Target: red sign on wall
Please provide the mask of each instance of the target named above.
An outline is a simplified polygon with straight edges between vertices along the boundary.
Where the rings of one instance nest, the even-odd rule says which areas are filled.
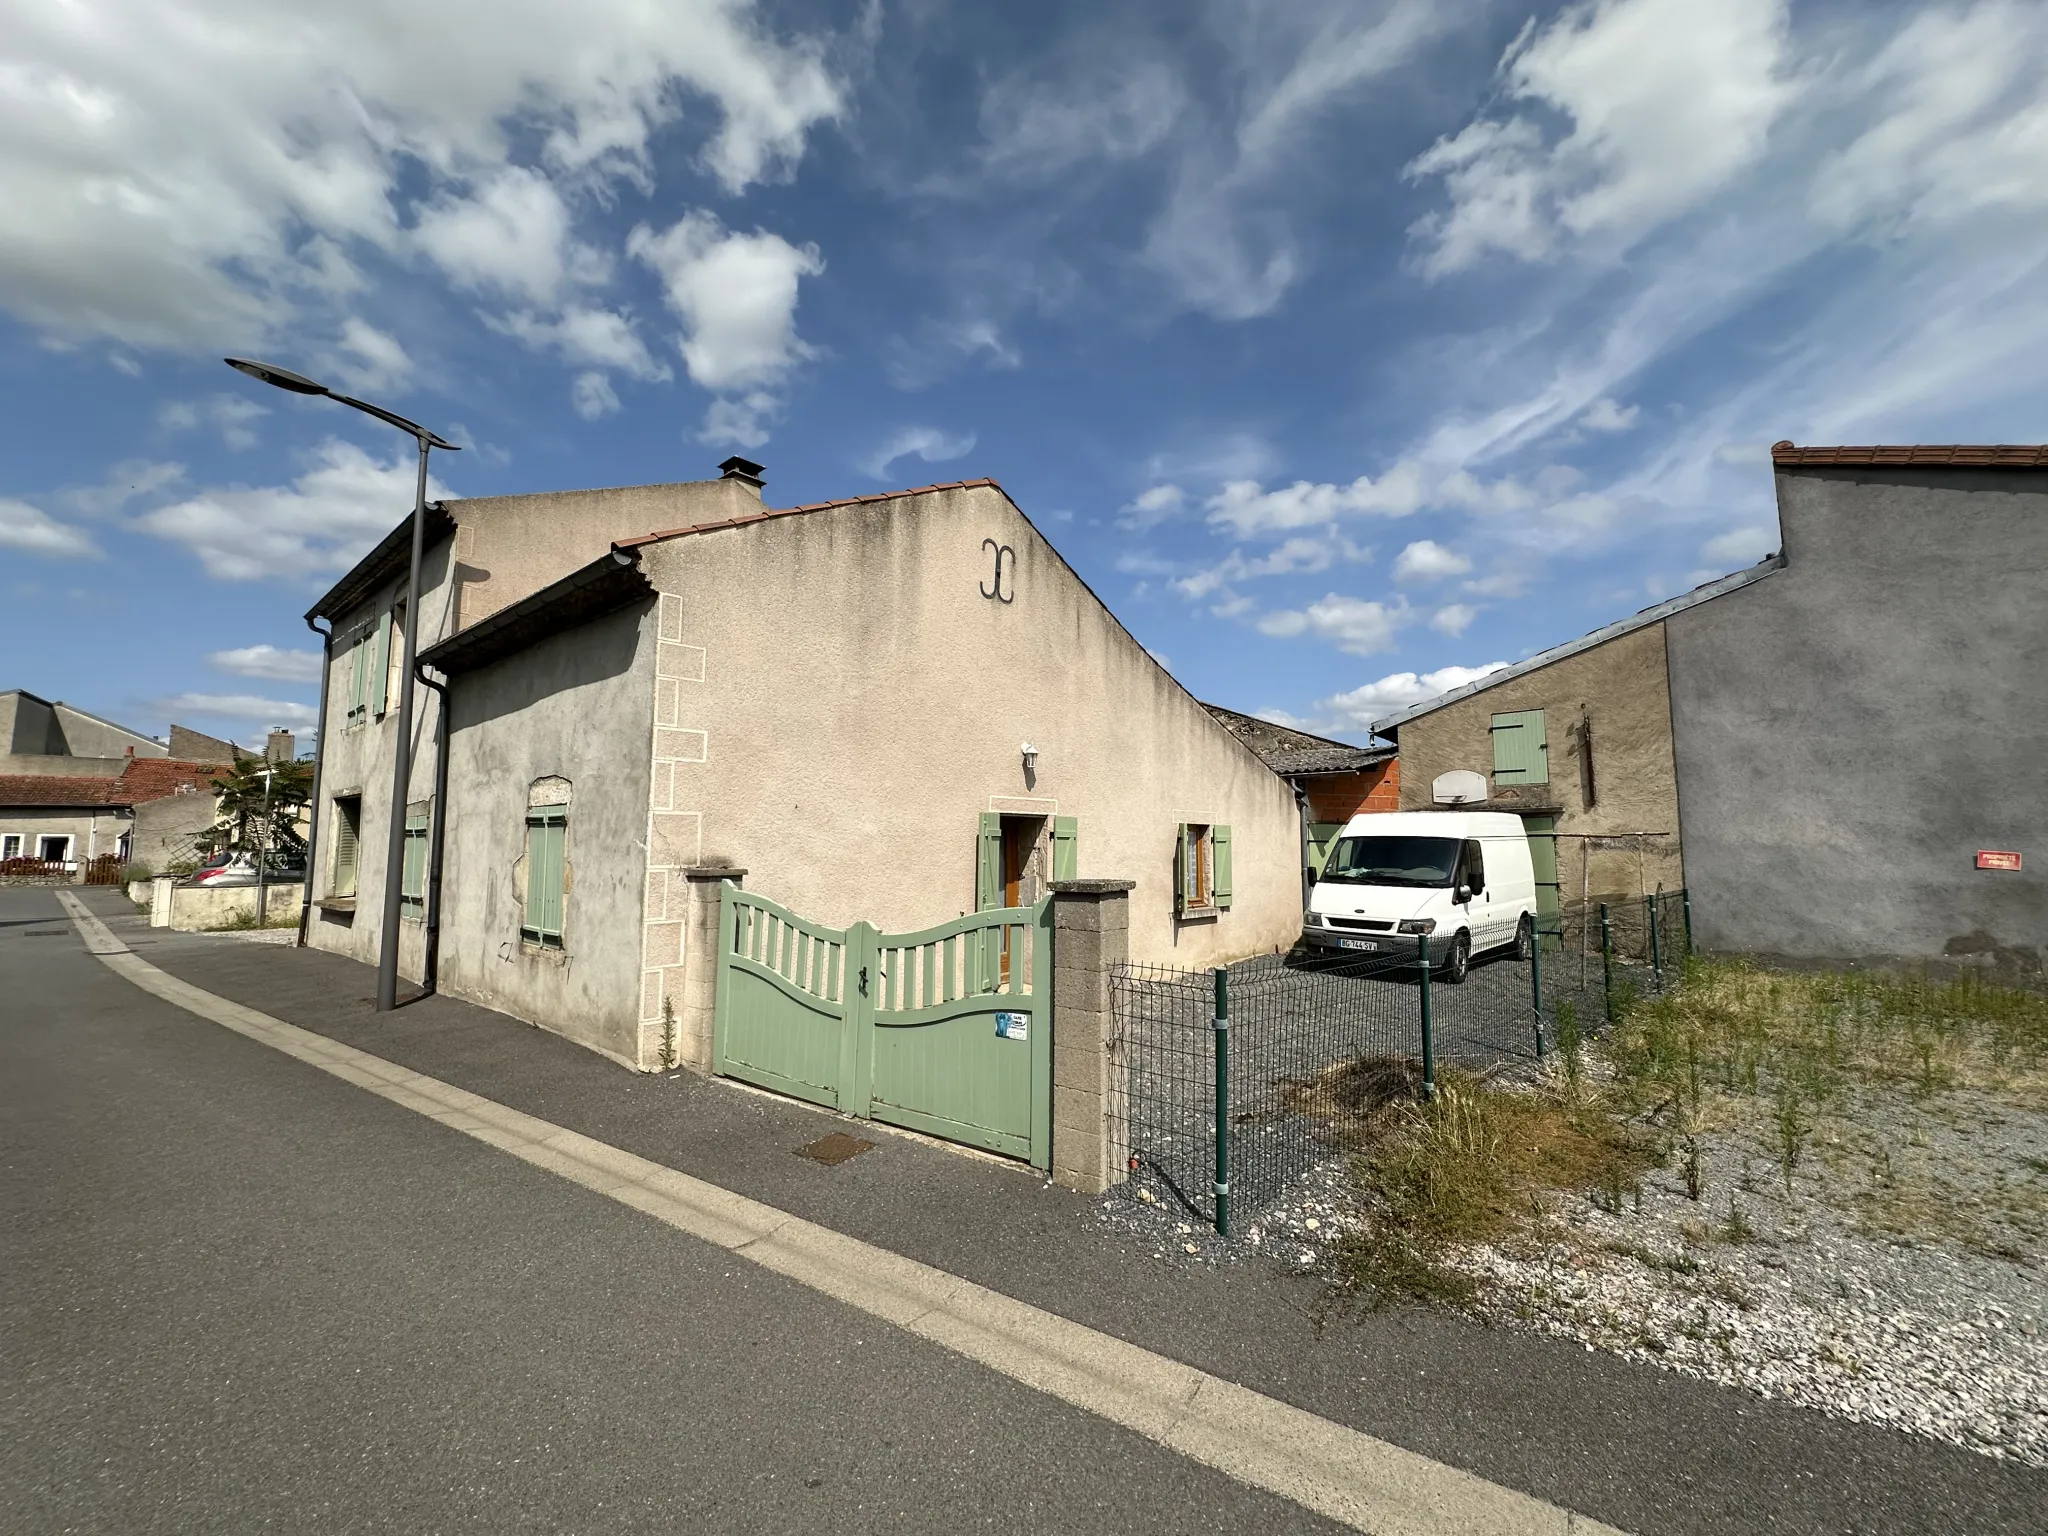
[[[2020,871],[2022,866],[2021,853],[2013,851],[1979,850],[1976,854],[1976,869],[1985,870]]]

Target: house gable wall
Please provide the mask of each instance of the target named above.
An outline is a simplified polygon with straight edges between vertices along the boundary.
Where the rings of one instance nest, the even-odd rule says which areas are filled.
[[[1300,924],[1300,820],[1290,790],[1142,650],[997,488],[948,488],[713,531],[646,547],[644,565],[675,618],[657,685],[653,844],[669,861],[727,862],[748,868],[747,885],[829,926],[865,919],[889,930],[915,930],[975,908],[977,818],[989,811],[1077,818],[1079,877],[1133,878],[1130,949],[1134,958],[1200,966],[1293,944]],[[1234,905],[1214,918],[1178,923],[1172,911],[1174,839],[1182,821],[1232,826]],[[1020,747],[1028,740],[1039,752],[1035,773],[1024,771]]]
[[[1696,934],[1711,948],[1815,958],[1997,954],[2030,965],[2048,942],[2048,800],[2041,769],[2048,756],[2048,474],[2023,470],[1803,469],[1776,477],[1786,565],[1770,579],[1667,620],[1679,775]],[[2020,873],[1977,871],[1976,850],[2021,850]]]
[[[1402,810],[1431,810],[1434,778],[1454,770],[1478,771],[1494,788],[1488,809],[1556,812],[1561,895],[1566,902],[1636,895],[1684,884],[1664,634],[1665,622],[1647,625],[1411,719],[1399,727]],[[1496,787],[1491,727],[1494,715],[1542,709],[1548,748],[1547,784]],[[1587,806],[1578,728],[1583,720],[1591,726],[1594,802]]]

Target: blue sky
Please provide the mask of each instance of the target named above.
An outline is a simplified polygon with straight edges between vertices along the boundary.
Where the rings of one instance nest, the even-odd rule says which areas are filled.
[[[1199,696],[1360,740],[1372,718],[1752,560],[1775,546],[1770,442],[2041,441],[2048,432],[2048,9],[2038,4],[1620,0],[1547,7],[1465,0],[793,5],[722,0],[311,5],[264,0],[20,0],[0,49],[0,659],[1,680],[161,733],[171,718],[242,739],[311,719],[317,673],[300,613],[411,504],[409,444],[365,417],[246,382],[217,359],[248,351],[368,395],[467,446],[436,461],[437,487],[457,496],[706,477],[733,450],[764,461],[774,505],[982,475],[997,477],[1138,636]]]

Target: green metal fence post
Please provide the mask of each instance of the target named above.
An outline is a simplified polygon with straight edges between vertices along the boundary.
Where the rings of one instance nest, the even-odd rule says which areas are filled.
[[[1694,951],[1693,936],[1689,891],[1681,888],[1680,894],[1683,920],[1684,957],[1690,959]]]
[[[1431,993],[1430,941],[1427,934],[1418,936],[1418,948],[1420,1015],[1424,1094],[1427,1099],[1435,1096],[1435,1071]]]
[[[1215,1227],[1220,1236],[1229,1237],[1229,1014],[1227,969],[1219,967],[1214,970],[1215,1005],[1214,1028],[1215,1064],[1214,1102],[1215,1106],[1215,1171],[1214,1175]]]
[[[1663,978],[1661,960],[1661,944],[1659,920],[1660,893],[1646,898],[1649,943],[1653,970],[1653,981],[1656,991],[1663,991]]]
[[[1542,935],[1539,929],[1533,933],[1530,961],[1535,1045],[1537,1058],[1541,1060],[1546,1053],[1543,1032],[1543,1006],[1540,953]]]
[[[1610,1025],[1613,1021],[1612,941],[1609,905],[1601,902],[1599,909],[1603,971],[1603,998],[1605,1019]]]

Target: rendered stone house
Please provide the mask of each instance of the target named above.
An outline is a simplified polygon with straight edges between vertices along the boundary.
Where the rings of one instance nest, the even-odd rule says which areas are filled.
[[[21,689],[0,690],[0,776],[67,775],[103,778],[120,774],[128,759],[178,757],[163,741],[93,715],[61,701],[47,700]],[[202,754],[192,754],[186,760],[211,760]]]
[[[68,866],[74,874],[95,859],[111,855],[156,866],[191,854],[191,837],[214,821],[216,800],[211,781],[222,765],[139,757],[128,761],[118,775],[38,774],[0,775],[0,862],[20,858]]]
[[[2036,971],[2048,933],[2043,763],[2048,753],[2048,585],[2048,446],[1795,447],[1773,448],[1781,550],[1762,562],[1381,721],[1373,729],[1400,744],[1403,808],[1430,807],[1437,776],[1462,769],[1486,776],[1489,808],[1516,810],[1530,827],[1542,880],[1548,847],[1555,846],[1552,902],[1602,899],[1686,886],[1697,941],[1707,949],[1818,959],[1965,959]]]
[[[763,504],[758,466],[733,458],[719,481],[447,502],[428,513],[420,666],[440,687],[420,694],[416,761],[405,805],[403,974],[558,1031],[643,1070],[656,1063],[665,1013],[680,1016],[685,1059],[710,1064],[709,959],[688,941],[693,912],[727,876],[817,924],[911,930],[978,910],[1031,903],[1054,879],[1128,878],[1132,957],[1201,966],[1291,946],[1300,931],[1300,817],[1289,787],[1152,660],[994,482],[981,480],[779,510]],[[384,881],[408,523],[368,556],[308,616],[331,624],[307,943],[373,961]]]

